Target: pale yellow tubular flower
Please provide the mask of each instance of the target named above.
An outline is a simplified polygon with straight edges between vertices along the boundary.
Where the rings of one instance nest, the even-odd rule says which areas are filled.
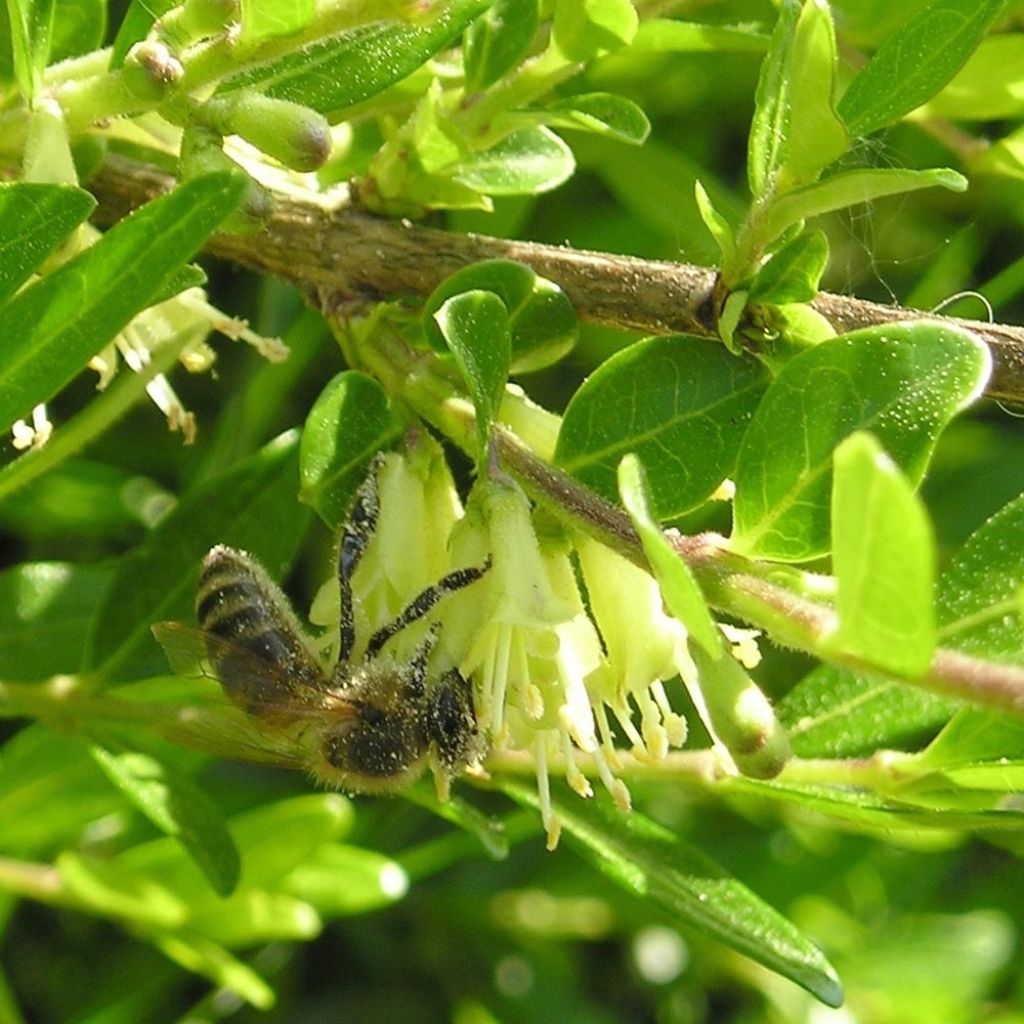
[[[592,787],[579,764],[580,753],[587,755],[618,806],[629,808],[629,794],[601,747],[590,681],[604,666],[600,640],[579,593],[566,536],[559,532],[537,538],[530,501],[516,484],[491,480],[478,483],[465,518],[456,529],[456,548],[466,548],[465,534],[485,534],[493,565],[480,586],[487,596],[477,598],[475,636],[460,669],[478,679],[478,714],[482,728],[495,746],[512,745],[534,752],[541,812],[550,845],[557,841],[558,825],[551,806],[548,767],[552,757],[561,757],[568,785],[581,796],[592,796]],[[459,551],[458,564],[465,562],[465,551]]]
[[[31,425],[23,419],[17,420],[12,427],[12,445],[16,450],[37,449],[42,448],[47,442],[52,434],[53,427],[48,417],[45,403],[40,403],[33,408],[31,416]]]
[[[383,458],[377,477],[379,511],[374,535],[355,574],[353,585],[357,609],[361,608],[369,620],[361,625],[357,618],[357,635],[366,636],[397,616],[417,594],[443,577],[450,569],[448,537],[463,511],[440,443],[424,432],[409,441],[404,451],[388,453]],[[388,646],[398,657],[411,657],[426,628],[425,623],[402,631]]]
[[[278,362],[287,357],[288,351],[280,339],[264,337],[249,329],[246,322],[228,316],[209,303],[202,288],[192,287],[142,311],[106,346],[90,360],[89,366],[99,374],[98,389],[103,391],[114,378],[121,358],[132,372],[143,372],[150,363],[153,352],[166,343],[189,337],[178,359],[188,372],[204,372],[212,368],[216,355],[205,340],[214,330],[232,339],[247,342],[269,361]],[[167,419],[169,429],[182,431],[186,444],[194,441],[196,426],[194,415],[187,410],[164,375],[156,374],[146,387],[147,394]],[[89,239],[89,245],[100,236],[97,231]]]
[[[590,605],[604,643],[607,667],[592,679],[591,695],[607,705],[639,758],[655,761],[665,757],[670,747],[680,747],[686,739],[686,721],[671,708],[662,682],[677,675],[677,653],[685,647],[687,632],[679,622],[665,613],[659,588],[651,575],[596,541],[580,536],[575,543],[588,593]],[[606,714],[600,714],[602,745],[607,757],[614,757],[612,737]],[[630,701],[640,713],[639,730]]]
[[[377,525],[354,573],[353,588],[357,638],[364,643],[373,632],[397,616],[419,592],[441,579],[451,568],[447,546],[452,527],[462,515],[461,504],[441,446],[427,433],[416,433],[402,451],[383,454],[375,468],[378,505]],[[336,658],[339,639],[340,598],[337,579],[333,572],[321,587],[310,610],[310,621],[326,630],[320,645],[328,662]],[[425,621],[401,631],[389,643],[388,650],[398,657],[412,657],[428,625]]]
[[[759,630],[739,627],[720,622],[719,626],[723,634],[732,646],[732,655],[747,669],[752,669],[759,665],[761,660],[761,653],[757,643],[757,638],[761,635]]]

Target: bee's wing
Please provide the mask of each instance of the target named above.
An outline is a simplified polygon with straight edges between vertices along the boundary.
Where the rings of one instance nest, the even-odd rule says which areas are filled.
[[[307,685],[286,673],[281,667],[236,644],[208,632],[176,622],[165,622],[152,626],[153,634],[164,649],[174,672],[184,676],[205,676],[222,684],[205,694],[190,693],[183,701],[160,716],[159,732],[168,739],[222,757],[309,771],[318,757],[318,743],[324,727],[357,716],[356,706],[339,693]],[[229,682],[216,668],[229,655],[232,662]]]
[[[163,648],[174,673],[185,676],[203,675],[216,679],[216,675],[209,666],[207,640],[215,638],[201,630],[173,621],[156,623],[151,628],[153,635]]]
[[[270,660],[239,644],[212,633],[177,622],[161,622],[152,627],[153,634],[164,649],[174,673],[189,676],[202,675],[220,682],[225,693],[251,714],[266,714],[281,717],[299,717],[307,709],[321,708],[329,691],[326,677],[319,665],[312,662],[295,665]]]

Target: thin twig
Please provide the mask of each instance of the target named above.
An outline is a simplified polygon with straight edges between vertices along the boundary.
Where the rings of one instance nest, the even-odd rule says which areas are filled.
[[[475,235],[464,235],[374,216],[342,204],[328,210],[319,195],[295,193],[280,197],[265,231],[250,235],[215,235],[209,251],[247,267],[287,280],[309,293],[323,287],[347,293],[354,303],[427,295],[446,277],[467,264],[486,259],[501,258],[521,261],[561,286],[583,320],[648,333],[681,332],[714,338],[710,301],[715,272],[710,268]],[[1006,401],[1024,403],[1024,327],[947,317],[821,292],[813,305],[839,331],[927,317],[974,331],[989,345],[995,367],[985,395]],[[173,185],[173,177],[152,166],[112,155],[89,184],[101,202],[100,219],[111,223]]]

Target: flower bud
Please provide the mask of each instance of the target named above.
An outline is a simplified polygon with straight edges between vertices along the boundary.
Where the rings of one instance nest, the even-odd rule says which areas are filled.
[[[325,163],[331,152],[330,125],[321,114],[300,104],[268,97],[254,90],[245,89],[209,100],[198,112],[205,123],[223,135],[237,135],[290,169],[302,172],[314,171]]]
[[[162,42],[146,38],[132,46],[125,58],[121,73],[125,87],[135,98],[148,104],[157,103],[164,99],[184,75],[184,68],[177,56]]]

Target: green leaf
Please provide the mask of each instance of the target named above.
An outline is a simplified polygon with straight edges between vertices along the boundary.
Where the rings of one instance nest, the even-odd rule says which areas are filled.
[[[836,448],[832,501],[833,567],[838,587],[836,606],[840,620],[835,642],[843,651],[861,656],[887,670],[908,676],[920,675],[929,667],[936,644],[934,599],[935,546],[928,514],[911,486],[871,435],[858,432],[850,436]]]
[[[716,660],[723,654],[722,639],[700,587],[686,563],[668,541],[649,506],[649,496],[644,468],[636,454],[625,455],[618,466],[618,484],[623,505],[629,514],[658,583],[669,612],[684,625],[691,636]]]
[[[731,260],[735,252],[735,234],[730,224],[715,208],[711,199],[699,178],[694,183],[695,199],[700,217],[718,247],[723,262]]]
[[[823,665],[808,675],[779,705],[779,715],[788,727],[795,752],[802,757],[845,757],[866,754],[883,747],[908,749],[947,720],[959,704],[904,685]],[[940,577],[936,605],[941,645],[981,657],[1024,665],[1024,620],[1017,594],[1024,576],[1024,548],[1018,540],[1024,533],[1024,496],[1013,501],[979,528],[956,554]],[[1000,717],[984,711],[989,720],[1000,721]],[[1008,746],[1006,752],[1012,756],[1015,748]]]
[[[466,382],[475,407],[478,444],[478,466],[484,466],[488,456],[488,447],[492,426],[503,397],[510,364],[510,334],[508,314],[503,301],[491,291],[473,290],[458,294],[446,300],[433,316]]]
[[[434,79],[416,109],[413,138],[416,154],[423,169],[432,175],[462,159],[468,151],[466,143],[444,110],[442,86],[438,79]]]
[[[629,48],[628,55],[646,52],[693,53],[760,53],[767,50],[770,38],[753,25],[714,25],[691,21],[653,18],[641,22]]]
[[[928,747],[913,759],[913,766],[918,769],[937,771],[992,762],[1003,764],[1024,759],[1024,724],[1020,719],[995,713],[988,709],[966,707],[958,711]]]
[[[827,238],[823,232],[816,230],[798,235],[773,254],[758,272],[749,289],[749,303],[766,303],[776,305],[810,302],[816,297],[820,280],[828,262],[829,250]]]
[[[822,665],[807,675],[776,707],[779,718],[786,727],[793,750],[799,757],[853,757],[871,754],[881,748],[903,750],[916,748],[948,719],[957,703],[907,685],[872,676],[861,675],[829,665]]]
[[[471,21],[489,6],[490,0],[453,0],[436,19],[422,26],[417,26],[390,21],[380,22],[334,37],[318,41],[291,53],[233,76],[222,83],[217,93],[252,86],[270,97],[293,101],[338,119],[345,108],[369,99],[404,78],[452,43]]]
[[[582,801],[559,786],[551,801],[556,815],[563,823],[567,839],[593,867],[627,892],[669,914],[675,920],[711,936],[809,991],[826,1005],[838,1007],[844,996],[839,978],[820,950],[794,925],[703,854],[682,842],[672,832],[636,811],[624,814],[616,810],[603,794],[591,800]],[[538,799],[532,789],[506,781],[501,788],[509,797],[524,806],[538,807]]]
[[[471,23],[463,36],[463,66],[466,80],[465,87],[468,93],[480,91],[493,84],[516,65],[527,53],[539,26],[540,7],[539,0],[498,0]]]
[[[851,82],[838,105],[839,113],[852,136],[863,136],[891,124],[935,95],[960,69],[993,23],[1006,8],[1006,0],[933,0],[926,8],[885,39],[871,60]]]
[[[543,126],[534,126],[520,129],[508,135],[487,150],[472,154],[459,164],[453,176],[454,181],[470,188],[481,194],[495,196],[532,195],[552,190],[567,180],[576,168],[571,149],[558,136]]]
[[[1024,827],[1024,813],[1017,809],[992,810],[991,799],[985,798],[979,810],[974,807],[980,801],[972,800],[966,808],[948,804],[939,815],[930,807],[916,806],[908,801],[897,800],[854,786],[804,784],[777,780],[764,781],[735,776],[722,781],[721,791],[741,796],[769,799],[792,805],[805,814],[815,812],[849,824],[858,830],[875,832],[879,838],[891,838],[894,833],[902,833],[913,840],[929,839],[921,834],[930,830],[935,834],[931,841],[947,846],[949,830],[993,830],[1004,834],[1019,833]]]
[[[120,559],[115,577],[98,612],[86,647],[85,667],[107,675],[142,643],[149,641],[149,628],[156,621],[186,617],[192,604],[200,562],[212,545],[223,542],[254,554],[273,576],[279,576],[290,560],[305,523],[295,502],[298,473],[298,438],[294,432],[283,435],[247,459],[204,482],[187,496],[151,530],[145,541]]]
[[[790,57],[797,23],[801,10],[800,0],[782,0],[767,54],[762,64],[755,97],[755,110],[748,143],[748,181],[751,193],[756,197],[766,193],[771,187],[778,169],[784,161],[788,135],[788,80]]]
[[[27,562],[0,573],[0,677],[8,681],[36,681],[60,673],[72,673],[78,669],[92,617],[112,577],[112,569],[105,565],[77,565],[61,562]]]
[[[117,863],[84,857],[68,848],[57,855],[55,866],[66,889],[84,908],[93,913],[126,921],[139,926],[154,928],[176,928],[188,919],[189,910],[188,905],[161,883],[144,875],[125,870]]]
[[[624,97],[608,93],[589,93],[576,95],[556,102],[544,108],[542,114],[546,123],[553,126],[586,131],[632,145],[642,145],[650,134],[650,123],[643,111],[636,103]]]
[[[259,943],[308,941],[317,937],[322,930],[323,923],[315,908],[308,902],[280,892],[249,888],[238,891],[228,899],[205,903],[194,910],[189,922],[190,931],[226,948],[246,947]]]
[[[405,872],[397,862],[377,852],[339,843],[328,843],[321,846],[292,870],[282,882],[284,891],[312,905],[325,918],[345,917],[380,909],[390,905],[404,897],[408,888],[408,879]],[[339,879],[344,879],[344,885],[339,885]]]
[[[599,54],[613,51],[630,42],[636,33],[639,21],[631,0],[556,0],[553,25],[554,41],[561,53],[571,61],[585,61]]]
[[[107,19],[107,5],[105,0],[56,0],[49,61],[54,63],[101,48],[106,37]]]
[[[576,315],[572,305],[559,287],[524,264],[508,260],[495,259],[472,264],[447,277],[432,293],[425,304],[423,322],[427,338],[438,351],[445,351],[447,347],[433,316],[449,298],[469,290],[486,290],[498,296],[507,310],[511,345],[511,372],[528,372],[552,365],[568,353],[576,342],[578,330]]]
[[[268,1010],[274,1005],[275,995],[272,988],[254,971],[246,964],[234,957],[218,944],[202,936],[184,931],[177,931],[172,933],[158,933],[150,938],[154,945],[169,958],[191,972],[205,976],[214,982],[218,987],[234,993],[259,1009]]]
[[[1024,632],[1019,593],[1024,576],[1024,495],[1009,503],[978,529],[955,555],[941,576],[937,606],[940,643],[966,653],[1002,662],[1024,665]]]
[[[833,449],[855,430],[870,430],[914,484],[920,481],[940,431],[956,413],[979,396],[990,373],[991,357],[985,345],[971,333],[932,322],[920,321],[864,329],[820,343],[790,360],[767,391],[744,437],[736,467],[733,548],[750,556],[796,561],[818,557],[829,550],[828,516]]]
[[[186,182],[167,195],[150,202],[111,229],[99,241],[43,279],[17,294],[4,309],[4,334],[0,344],[0,427],[6,428],[64,387],[109,340],[162,292],[164,280],[192,257],[224,216],[237,206],[246,186],[242,176],[214,175]]]
[[[338,793],[310,793],[258,807],[234,818],[231,823],[231,831],[243,856],[242,885],[248,887],[274,886],[286,879],[326,844],[332,843],[351,830],[355,815],[350,801]]]
[[[22,94],[31,102],[37,94],[42,81],[42,73],[49,60],[55,0],[7,0],[15,75]]]
[[[882,197],[933,187],[943,187],[957,192],[966,190],[967,180],[957,172],[941,168],[926,170],[887,169],[867,169],[838,173],[822,181],[790,192],[770,205],[759,228],[766,245],[780,237],[793,225],[834,210],[869,202]]]
[[[946,86],[927,103],[925,113],[928,118],[948,118],[952,120],[984,121],[1017,118],[1024,114],[1024,32],[993,35],[983,39],[966,64]]]
[[[789,107],[787,148],[786,157],[779,173],[779,186],[790,187],[814,181],[822,171],[849,148],[850,141],[844,126],[833,106],[837,59],[835,33],[828,5],[822,2],[804,3],[795,33],[789,67]]]
[[[268,803],[234,817],[229,826],[232,839],[241,856],[242,872],[236,895],[247,890],[277,890],[284,879],[325,844],[334,842],[350,828],[354,816],[349,800],[335,793],[311,793],[301,796]],[[156,878],[169,890],[181,898],[195,911],[209,904],[217,905],[221,902],[211,891],[193,860],[185,856],[178,841],[162,838],[132,847],[115,857],[114,866],[127,875]]]
[[[239,855],[220,812],[202,789],[185,776],[146,753],[128,751],[115,753],[94,745],[91,749],[92,756],[111,781],[151,822],[168,835],[176,838],[202,871],[218,896],[228,896],[238,883],[240,868]]]
[[[721,347],[683,334],[646,339],[617,353],[601,365],[573,396],[566,410],[556,446],[555,463],[611,501],[619,495],[616,476],[619,460],[634,451],[646,468],[654,504],[663,520],[671,520],[706,500],[733,470],[742,435],[768,382],[768,371],[754,358],[732,356]]]
[[[368,464],[375,453],[394,442],[400,435],[403,424],[380,385],[373,379],[356,371],[344,371],[333,378],[320,393],[307,418],[300,447],[300,498],[313,507],[328,526],[334,529],[343,521],[357,489],[365,477]]]
[[[277,0],[240,0],[242,16],[239,43],[243,46],[248,46],[272,37],[287,36],[299,32],[311,23],[315,15],[315,0],[291,0],[286,4],[282,4]]]
[[[787,0],[783,4],[759,80],[748,157],[748,177],[755,197],[773,190],[784,191],[814,181],[822,170],[847,150],[849,142],[845,128],[833,109],[834,76],[837,60],[834,29],[828,7],[819,1],[802,4]]]

